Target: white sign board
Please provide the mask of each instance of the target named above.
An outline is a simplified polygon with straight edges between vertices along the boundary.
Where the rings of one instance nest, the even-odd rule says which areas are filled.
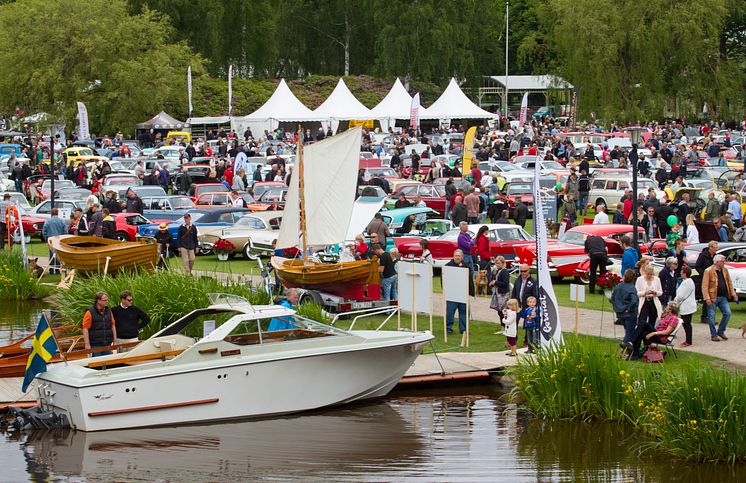
[[[433,277],[432,264],[401,261],[397,263],[398,277],[398,304],[401,309],[406,311],[431,314],[432,309]]]
[[[585,303],[585,285],[574,284],[570,284],[570,301],[576,301],[581,303]]]
[[[469,268],[444,266],[442,269],[442,280],[444,299],[448,301],[460,303],[467,303],[469,294]]]
[[[215,320],[206,320],[204,321],[203,322],[203,337],[205,337],[215,330],[216,322]]]

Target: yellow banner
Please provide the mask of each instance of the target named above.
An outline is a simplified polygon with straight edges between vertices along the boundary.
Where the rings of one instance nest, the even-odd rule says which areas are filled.
[[[471,170],[471,166],[474,156],[473,152],[474,142],[476,131],[476,126],[472,126],[466,133],[464,138],[462,172],[462,177],[466,177]]]
[[[361,126],[367,129],[373,129],[374,127],[374,120],[349,120],[348,123],[348,127],[351,128],[359,126]]]

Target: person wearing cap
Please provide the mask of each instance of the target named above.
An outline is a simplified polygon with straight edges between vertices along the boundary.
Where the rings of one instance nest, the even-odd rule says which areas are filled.
[[[166,260],[170,257],[170,247],[173,242],[173,238],[171,234],[168,230],[168,223],[160,223],[159,229],[154,236],[158,248],[159,258],[158,267],[163,268],[167,268]]]
[[[184,224],[179,227],[177,238],[177,243],[182,259],[183,266],[187,274],[191,274],[193,267],[196,253],[196,249],[198,245],[197,230],[191,223],[191,215],[188,213],[184,215]]]

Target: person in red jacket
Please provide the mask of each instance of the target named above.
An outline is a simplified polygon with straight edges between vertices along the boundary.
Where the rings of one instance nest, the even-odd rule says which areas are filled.
[[[484,225],[478,230],[475,240],[476,253],[478,257],[479,270],[486,270],[491,260],[491,257],[489,241],[487,234],[489,230],[488,226]]]

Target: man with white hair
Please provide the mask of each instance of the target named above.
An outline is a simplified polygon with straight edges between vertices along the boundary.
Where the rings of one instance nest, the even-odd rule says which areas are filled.
[[[608,216],[605,211],[605,205],[599,205],[595,207],[597,213],[594,218],[593,224],[608,224],[609,222]]]
[[[728,301],[737,301],[737,295],[734,289],[728,270],[725,266],[725,258],[722,254],[718,254],[713,257],[713,265],[705,270],[702,279],[702,293],[704,301],[707,307],[707,314],[711,335],[711,341],[727,340],[725,333],[731,312]],[[716,308],[719,308],[722,313],[722,319],[716,330],[715,323]]]

